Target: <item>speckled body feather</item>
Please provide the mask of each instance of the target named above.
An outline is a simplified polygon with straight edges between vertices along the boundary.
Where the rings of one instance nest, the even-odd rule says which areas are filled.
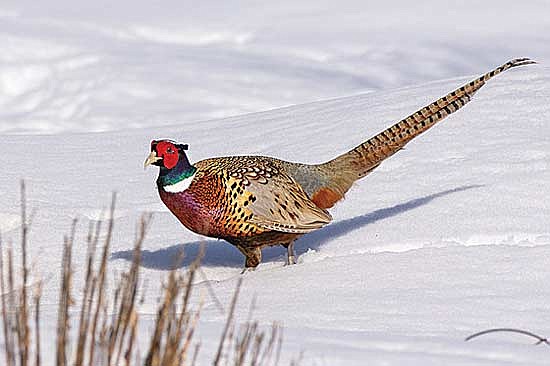
[[[364,177],[378,166],[384,160],[403,148],[408,142],[469,102],[471,98],[490,78],[512,67],[533,63],[530,59],[515,59],[459,88],[416,112],[351,150],[323,164],[311,165],[288,162],[273,158],[258,156],[238,156],[214,158],[200,161],[191,166],[188,162],[185,153],[181,151],[183,162],[168,168],[161,166],[161,173],[157,182],[161,199],[182,224],[196,233],[226,240],[236,246],[246,257],[245,267],[256,267],[261,261],[261,248],[268,245],[281,245],[289,247],[289,259],[291,255],[292,243],[297,237],[320,228],[332,221],[327,210],[342,198],[356,180]],[[166,187],[174,187],[173,181],[178,181],[178,175],[190,181],[185,190],[172,192]],[[157,145],[152,145],[153,153],[158,154]]]
[[[300,184],[293,178],[292,173],[305,165],[286,162],[273,158],[257,156],[234,156],[202,160],[194,165],[197,169],[192,182],[185,191],[176,193],[168,192],[159,185],[159,192],[162,200],[171,211],[188,229],[203,235],[224,239],[237,246],[247,257],[247,267],[254,267],[259,263],[261,254],[260,248],[267,245],[289,244],[299,236],[328,224],[331,220],[330,214],[311,200]],[[316,174],[311,174],[306,178],[316,181]]]

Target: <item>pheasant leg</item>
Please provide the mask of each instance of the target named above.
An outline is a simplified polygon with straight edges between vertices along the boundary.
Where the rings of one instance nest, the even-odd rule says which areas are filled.
[[[255,270],[260,263],[262,259],[262,253],[260,247],[251,247],[238,245],[237,247],[245,257],[245,267],[241,273],[242,275],[246,272],[251,270]]]
[[[287,248],[287,263],[285,264],[289,265],[296,264],[296,258],[294,250],[294,241],[293,241],[288,244],[284,244],[283,246]]]

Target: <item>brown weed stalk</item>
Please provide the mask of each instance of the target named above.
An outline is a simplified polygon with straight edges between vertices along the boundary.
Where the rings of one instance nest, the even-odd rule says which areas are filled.
[[[76,238],[77,220],[73,221],[69,235],[64,236],[55,337],[55,365],[94,366],[98,365],[117,366],[165,366],[196,365],[201,344],[193,340],[200,317],[202,300],[197,310],[191,310],[190,304],[197,272],[205,277],[199,266],[204,249],[186,271],[174,269],[169,274],[161,294],[152,331],[144,357],[140,354],[138,344],[139,306],[144,300],[138,300],[142,246],[152,218],[150,214],[143,215],[138,225],[131,266],[115,280],[111,297],[108,293],[108,269],[113,230],[116,195],[113,194],[105,235],[100,253],[97,249],[102,235],[103,221],[91,222],[88,228],[86,258],[81,292],[73,299],[74,266],[72,253]],[[4,339],[5,366],[40,366],[44,358],[42,354],[40,308],[43,282],[39,281],[33,286],[29,285],[29,274],[27,253],[29,222],[27,215],[25,184],[21,182],[21,272],[15,270],[13,252],[10,246],[5,250],[0,236],[0,299],[2,326],[1,333]],[[263,331],[257,322],[248,321],[236,331],[235,316],[240,288],[243,280],[241,276],[234,293],[213,365],[220,365],[222,361],[238,366],[245,365],[278,365],[282,341],[282,332],[280,327],[274,323],[270,331]],[[209,293],[216,301],[217,306],[224,311],[210,286]],[[75,318],[70,316],[74,310],[79,310]],[[34,287],[31,300],[29,293],[29,287]],[[180,261],[172,268],[180,268]]]

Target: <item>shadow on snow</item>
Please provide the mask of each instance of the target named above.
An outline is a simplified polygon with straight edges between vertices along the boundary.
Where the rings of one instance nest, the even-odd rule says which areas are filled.
[[[169,247],[156,250],[142,250],[142,267],[163,270],[170,270],[187,266],[194,260],[201,250],[201,246],[205,245],[205,251],[202,266],[216,267],[214,266],[237,267],[244,267],[244,257],[234,246],[221,240],[206,239],[189,243],[173,245]],[[377,210],[367,214],[332,223],[321,229],[303,236],[296,241],[295,250],[298,256],[310,249],[317,250],[328,242],[361,227],[389,218],[425,205],[438,198],[475,188],[481,187],[481,185],[467,185],[443,191],[415,199],[389,207]],[[274,260],[286,260],[286,250],[280,246],[275,246],[262,249],[262,261],[266,262]],[[112,253],[111,260],[122,259],[132,261],[133,250],[125,250]],[[176,265],[177,260],[184,251],[185,258]]]

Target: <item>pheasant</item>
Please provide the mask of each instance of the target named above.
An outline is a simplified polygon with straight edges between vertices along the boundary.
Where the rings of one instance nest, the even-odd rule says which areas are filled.
[[[328,225],[332,218],[327,210],[343,198],[354,182],[364,177],[380,165],[382,161],[401,150],[408,142],[469,102],[473,95],[492,77],[513,67],[535,63],[526,57],[512,60],[455,90],[402,120],[349,151],[325,163],[313,165],[290,162],[263,156],[237,156],[210,158],[191,164],[187,156],[188,145],[165,139],[152,141],[150,153],[143,166],[155,165],[161,168],[156,182],[161,200],[184,226],[196,233],[225,240],[235,246],[245,257],[245,271],[257,267],[261,261],[261,249],[266,246],[281,245],[287,248],[287,263],[292,265],[296,262],[293,246],[298,237]]]

